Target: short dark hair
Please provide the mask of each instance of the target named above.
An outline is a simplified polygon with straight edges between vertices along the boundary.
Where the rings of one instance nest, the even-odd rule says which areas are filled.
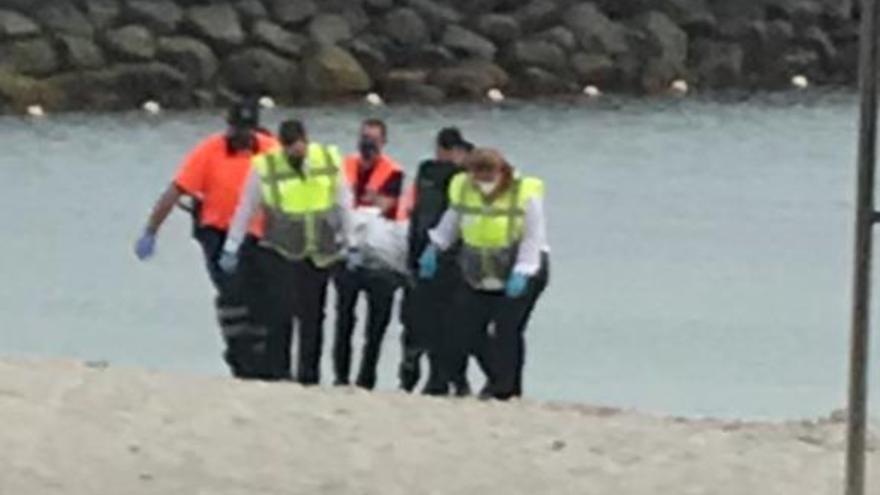
[[[281,123],[279,129],[279,139],[283,145],[288,146],[300,140],[303,140],[307,138],[307,132],[304,124],[298,120],[286,120]]]
[[[367,118],[362,123],[362,127],[376,127],[380,129],[382,134],[383,138],[387,140],[388,134],[388,130],[387,125],[384,120],[377,118]]]

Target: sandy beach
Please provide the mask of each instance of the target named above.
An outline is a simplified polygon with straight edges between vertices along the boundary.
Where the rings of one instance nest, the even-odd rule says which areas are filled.
[[[290,384],[245,383],[223,378],[177,376],[140,370],[96,367],[70,361],[0,360],[0,494],[85,494],[457,494],[832,494],[841,493],[844,425],[835,418],[785,423],[749,423],[652,417],[639,413],[583,406],[529,403],[500,404],[466,400],[441,400],[390,393],[369,394],[353,390],[304,389]],[[869,453],[870,488],[880,491],[880,441],[874,421]]]

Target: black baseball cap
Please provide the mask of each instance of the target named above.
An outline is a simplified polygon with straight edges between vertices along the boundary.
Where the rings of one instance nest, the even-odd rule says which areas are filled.
[[[227,115],[227,123],[232,126],[241,127],[255,128],[259,126],[259,107],[256,102],[248,101],[234,103],[229,109]]]
[[[457,148],[468,150],[472,150],[474,148],[473,144],[465,140],[460,130],[456,127],[448,127],[440,130],[437,136],[436,141],[437,146],[443,149],[449,150]]]

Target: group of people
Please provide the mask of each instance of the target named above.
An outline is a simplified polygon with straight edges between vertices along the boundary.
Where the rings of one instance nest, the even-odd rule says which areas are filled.
[[[393,316],[395,294],[402,288],[403,359],[399,367],[400,387],[413,392],[421,381],[423,357],[429,365],[424,394],[469,396],[472,392],[467,376],[468,360],[473,357],[487,378],[479,396],[504,400],[521,395],[526,329],[537,300],[548,284],[549,258],[543,204],[544,185],[539,179],[520,175],[497,150],[473,147],[454,126],[440,130],[436,140],[436,157],[421,164],[415,182],[406,189],[404,170],[383,151],[388,139],[388,126],[380,119],[365,119],[359,131],[357,151],[343,158],[338,148],[311,140],[303,121],[285,120],[274,134],[260,127],[258,105],[246,102],[233,105],[228,114],[226,131],[208,137],[192,151],[154,207],[134,250],[141,261],[153,256],[160,227],[176,206],[183,205],[193,214],[193,235],[203,249],[207,270],[216,291],[216,312],[226,347],[224,357],[233,375],[241,379],[294,380],[305,385],[318,385],[324,337],[325,306],[330,283],[336,291],[336,324],[332,353],[336,386],[351,384],[352,340],[357,321],[355,308],[362,292],[367,302],[364,346],[354,384],[367,390],[375,387],[382,343]],[[380,215],[386,222],[408,222],[406,274],[398,273],[370,260],[355,239],[355,214]],[[295,339],[297,344],[296,370],[291,356]]]

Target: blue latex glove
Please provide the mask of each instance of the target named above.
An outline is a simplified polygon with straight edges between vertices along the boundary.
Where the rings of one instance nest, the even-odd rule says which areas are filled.
[[[522,297],[525,293],[528,285],[529,277],[524,274],[514,272],[507,281],[505,292],[507,297],[515,299]]]
[[[419,278],[426,280],[432,279],[436,274],[438,267],[438,248],[431,243],[424,251],[418,261],[419,269]]]
[[[156,238],[155,234],[145,232],[137,241],[135,245],[135,253],[139,260],[143,261],[153,256],[155,250]]]
[[[228,275],[234,274],[238,268],[239,260],[237,252],[223,251],[218,261],[218,265],[222,271]]]
[[[363,262],[363,255],[360,250],[353,248],[348,250],[346,257],[346,269],[349,271],[355,271],[362,266]]]

